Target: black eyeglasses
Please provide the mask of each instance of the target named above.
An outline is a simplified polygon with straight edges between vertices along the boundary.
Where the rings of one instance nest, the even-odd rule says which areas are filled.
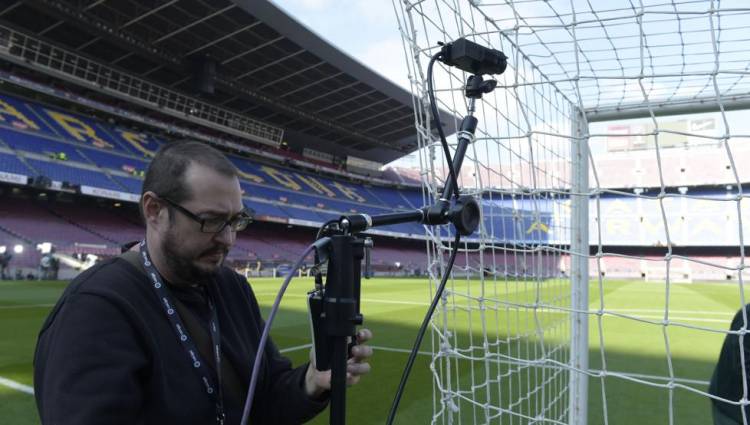
[[[219,217],[206,219],[202,218],[176,203],[167,198],[161,198],[168,203],[168,204],[181,212],[188,217],[200,224],[200,230],[205,233],[220,233],[228,226],[235,232],[244,230],[252,221],[254,212],[252,209],[246,208],[228,219]]]

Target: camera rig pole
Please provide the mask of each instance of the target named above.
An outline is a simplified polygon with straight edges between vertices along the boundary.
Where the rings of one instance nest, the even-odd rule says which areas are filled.
[[[322,235],[330,236],[331,242],[317,253],[321,263],[328,261],[328,269],[325,287],[318,283],[315,290],[307,294],[314,342],[314,354],[318,370],[331,369],[331,390],[330,425],[345,424],[346,374],[350,337],[355,343],[356,326],[363,324],[363,317],[360,313],[361,260],[366,257],[365,276],[370,277],[369,250],[373,247],[370,239],[357,236],[358,233],[373,227],[412,222],[428,225],[441,225],[451,223],[460,235],[469,235],[476,230],[480,217],[479,203],[471,196],[458,196],[451,206],[451,199],[457,190],[449,178],[439,199],[431,206],[411,211],[371,216],[364,214],[342,216],[331,229],[323,229]],[[472,115],[475,111],[475,101],[493,90],[497,84],[495,80],[484,81],[478,73],[469,77],[465,89],[465,94],[469,100],[468,113],[461,123],[456,151],[451,165],[455,175],[459,174],[468,146],[473,142],[478,120]]]

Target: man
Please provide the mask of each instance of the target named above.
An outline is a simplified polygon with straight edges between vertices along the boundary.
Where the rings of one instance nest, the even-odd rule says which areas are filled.
[[[51,265],[51,257],[49,254],[45,254],[40,258],[39,269],[39,280],[49,280],[49,272]]]
[[[183,142],[165,145],[149,164],[142,190],[141,209],[146,225],[146,240],[130,252],[91,268],[72,281],[42,327],[35,355],[35,395],[43,424],[239,424],[256,351],[264,323],[252,291],[246,280],[222,264],[239,231],[250,221],[244,207],[236,168],[219,152],[199,142]],[[301,423],[313,417],[326,406],[331,372],[319,372],[309,363],[294,369],[270,342],[265,351],[263,368],[255,394],[250,420],[254,424]],[[370,370],[367,361],[372,352],[367,345],[354,346],[348,369],[350,385]],[[368,330],[361,330],[358,336],[362,343],[372,337]]]
[[[729,401],[738,402],[743,398],[744,390],[743,379],[747,382],[748,387],[750,391],[750,335],[746,334],[741,341],[738,333],[728,333],[725,338],[710,384],[709,393]],[[732,404],[712,399],[713,420],[715,425],[734,425],[743,424],[743,409],[737,404]],[[746,320],[750,321],[750,303],[737,312],[730,325],[730,330],[735,332],[748,328]],[[744,408],[744,415],[750,422],[750,409]],[[741,353],[744,353],[744,366],[742,360]]]
[[[5,273],[9,270],[9,264],[12,258],[12,254],[5,249],[5,247],[1,247],[5,250],[0,253],[0,279],[4,280],[10,278],[10,275]]]

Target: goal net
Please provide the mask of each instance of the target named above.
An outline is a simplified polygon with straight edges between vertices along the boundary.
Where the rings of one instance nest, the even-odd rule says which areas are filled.
[[[750,181],[747,110],[750,106],[750,44],[745,27],[750,15],[750,6],[743,1],[675,0],[606,1],[600,0],[392,0],[414,97],[424,203],[431,204],[440,194],[448,174],[429,108],[426,67],[440,44],[463,37],[506,54],[509,68],[497,78],[497,88],[477,103],[478,130],[458,177],[463,194],[472,194],[481,204],[483,216],[477,233],[462,240],[449,283],[431,323],[433,423],[562,424],[659,423],[711,423],[712,400],[735,407],[748,402],[747,389],[738,400],[708,394],[709,380],[734,313],[745,304],[745,240],[748,206],[742,184]],[[437,62],[433,79],[438,107],[456,119],[446,125],[454,129],[468,110],[463,91],[468,74]],[[429,288],[435,292],[452,249],[452,228],[427,228]],[[457,139],[448,137],[453,150]]]

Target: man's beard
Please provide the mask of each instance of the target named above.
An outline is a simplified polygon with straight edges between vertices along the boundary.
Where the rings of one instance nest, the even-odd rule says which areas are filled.
[[[222,247],[214,247],[201,253],[197,256],[187,257],[177,251],[177,247],[181,245],[175,233],[171,227],[167,232],[162,243],[162,248],[168,268],[181,280],[195,284],[202,284],[218,272],[226,258],[227,250]],[[221,252],[223,256],[222,263],[210,270],[197,266],[194,261],[203,256],[213,252]]]

